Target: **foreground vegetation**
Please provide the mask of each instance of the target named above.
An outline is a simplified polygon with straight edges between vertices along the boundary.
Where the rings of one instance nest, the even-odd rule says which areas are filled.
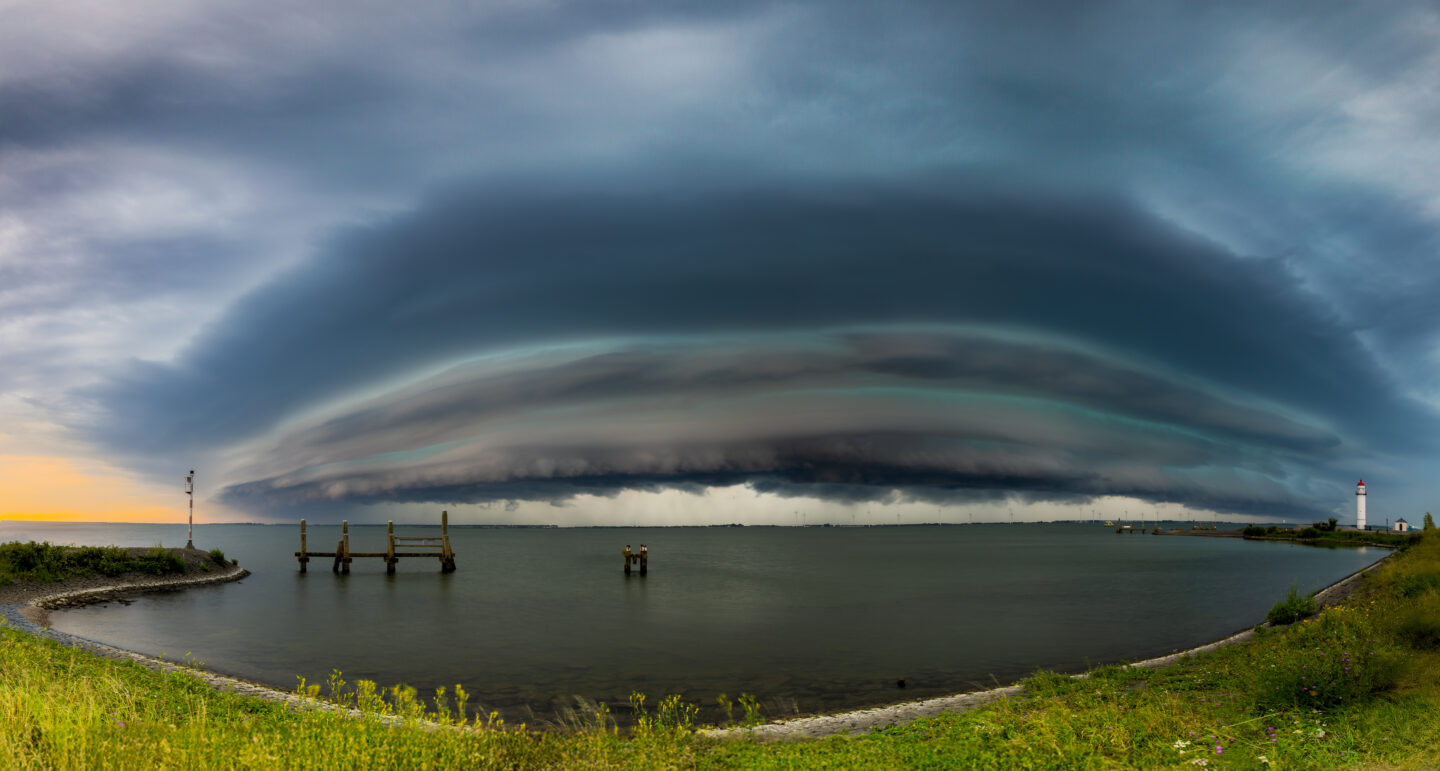
[[[137,665],[112,662],[0,627],[0,767],[200,767],[516,767],[1005,768],[1433,768],[1440,764],[1440,599],[1440,538],[1429,536],[1395,557],[1369,579],[1366,592],[1349,605],[1261,631],[1254,642],[1219,650],[1158,670],[1099,669],[1083,680],[1041,671],[1026,681],[1027,697],[1001,701],[976,711],[925,719],[872,734],[796,743],[707,739],[693,732],[694,708],[670,697],[648,709],[638,696],[641,720],[632,732],[620,733],[599,707],[592,727],[538,735],[494,718],[463,719],[466,694],[459,689],[423,706],[410,689],[345,683],[338,673],[324,686],[300,686],[304,692],[399,717],[398,724],[284,707],[278,704],[213,692],[187,675],[154,673]],[[1304,611],[1304,603],[1289,597],[1280,603]],[[422,724],[423,717],[451,728]]]
[[[1301,528],[1282,528],[1275,526],[1264,527],[1256,525],[1247,526],[1241,532],[1246,539],[1297,540],[1323,545],[1361,545],[1370,544],[1400,548],[1420,543],[1424,535],[1420,532],[1401,533],[1386,531],[1368,531],[1338,530],[1333,519],[1328,523],[1321,523]]]
[[[0,543],[0,586],[9,585],[17,581],[36,582],[53,582],[76,577],[103,576],[116,576],[128,573],[163,575],[186,573],[186,561],[174,551],[158,546],[142,550],[113,547],[66,547],[31,541]],[[223,564],[223,553],[216,561]]]

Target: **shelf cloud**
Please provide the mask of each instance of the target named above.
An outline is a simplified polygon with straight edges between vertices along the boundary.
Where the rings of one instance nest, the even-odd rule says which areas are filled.
[[[0,48],[0,456],[83,458],[151,482],[200,466],[219,499],[243,515],[373,504],[535,501],[731,487],[822,501],[1084,501],[1112,497],[1258,515],[1333,513],[1358,475],[1397,508],[1428,506],[1440,394],[1440,226],[1440,115],[1432,98],[1440,16],[1424,2],[1349,9],[1231,3],[701,3],[428,3],[331,13],[315,4],[144,1],[119,10],[23,3],[7,12]]]

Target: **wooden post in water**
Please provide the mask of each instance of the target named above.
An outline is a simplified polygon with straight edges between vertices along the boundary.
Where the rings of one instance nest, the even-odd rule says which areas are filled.
[[[440,560],[441,562],[442,572],[452,572],[456,569],[455,565],[454,556],[451,546],[448,531],[448,511],[442,509],[441,555]]]
[[[627,576],[631,575],[632,554],[629,545],[626,545],[623,550],[624,566],[624,574]]]
[[[345,543],[345,539],[342,533],[341,539],[337,540],[334,556],[334,561],[332,565],[332,573],[339,574],[342,563]]]
[[[349,574],[351,559],[350,552],[348,526],[348,521],[342,521],[342,547],[341,551],[343,554],[341,566],[341,572],[345,574]]]
[[[387,537],[386,570],[387,574],[395,574],[397,559],[395,556],[395,541],[393,521],[387,521]]]
[[[300,522],[300,536],[299,573],[307,573],[307,564],[309,560],[307,553],[306,521],[303,518]]]
[[[641,544],[639,553],[640,569],[640,576],[646,576],[648,572],[648,549],[645,544]]]

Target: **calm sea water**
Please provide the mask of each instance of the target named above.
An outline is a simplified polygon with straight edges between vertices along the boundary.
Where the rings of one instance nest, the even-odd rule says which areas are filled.
[[[1228,539],[1119,535],[1099,525],[991,525],[871,528],[451,529],[459,571],[441,575],[436,559],[403,559],[392,577],[379,559],[355,559],[350,576],[333,575],[324,559],[313,560],[306,576],[296,570],[297,526],[213,525],[196,528],[196,546],[221,548],[254,574],[239,583],[139,596],[128,606],[116,603],[52,613],[50,622],[61,631],[175,659],[189,655],[218,671],[291,689],[299,675],[316,682],[336,667],[353,678],[430,688],[461,683],[483,707],[498,709],[511,721],[559,720],[582,699],[623,705],[629,693],[676,694],[709,706],[718,694],[755,693],[771,716],[900,701],[1011,681],[1042,667],[1064,670],[1159,655],[1215,639],[1257,622],[1292,582],[1316,590],[1385,555],[1378,549],[1329,549]],[[70,544],[184,545],[185,528],[168,525],[67,525],[0,522],[0,541],[35,539]],[[650,547],[650,574],[623,576],[620,548],[643,543]],[[352,527],[352,551],[383,551],[384,527]],[[311,527],[310,549],[333,548],[339,527]],[[401,534],[436,535],[439,528],[403,527]]]

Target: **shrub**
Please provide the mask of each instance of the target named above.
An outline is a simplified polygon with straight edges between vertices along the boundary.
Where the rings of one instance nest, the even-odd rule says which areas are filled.
[[[1393,687],[1402,676],[1404,659],[1393,645],[1385,641],[1373,622],[1360,611],[1343,608],[1330,608],[1316,619],[1291,628],[1267,640],[1267,645],[1256,653],[1253,696],[1257,708],[1268,711],[1299,707],[1327,709],[1355,702]]]
[[[1292,584],[1289,589],[1284,599],[1276,603],[1267,614],[1267,621],[1275,625],[1284,625],[1291,624],[1315,613],[1316,606],[1312,596],[1300,594],[1296,585]]]
[[[1081,682],[1070,676],[1043,669],[1035,672],[1021,683],[1029,696],[1056,696],[1076,689]]]
[[[1242,531],[1242,535],[1249,537],[1256,537],[1266,535],[1266,529],[1257,525],[1248,525]]]
[[[1319,537],[1320,533],[1315,527],[1306,527],[1299,532],[1298,537],[1304,539],[1315,539]]]
[[[134,569],[138,572],[144,572],[159,575],[185,572],[185,562],[180,556],[157,545],[134,558]]]
[[[222,549],[217,548],[209,550],[209,555],[214,562],[223,566],[226,562],[226,557]]]
[[[1419,599],[1403,605],[1391,620],[1398,636],[1415,649],[1430,650],[1440,648],[1440,593],[1432,592]]]

